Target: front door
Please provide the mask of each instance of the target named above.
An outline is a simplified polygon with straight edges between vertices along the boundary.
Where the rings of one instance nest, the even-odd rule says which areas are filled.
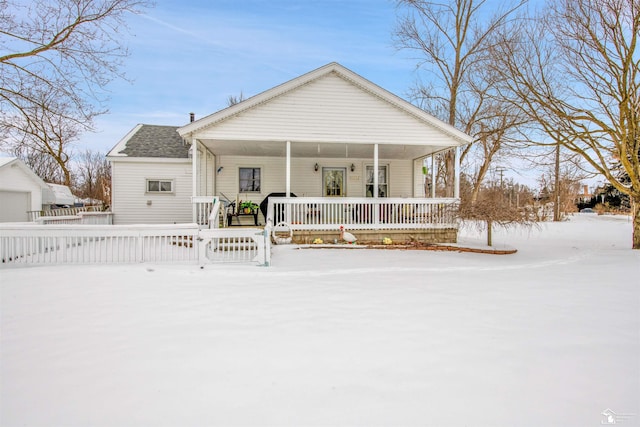
[[[346,194],[346,182],[345,178],[346,174],[346,168],[328,168],[323,168],[323,196],[328,197],[344,197]]]

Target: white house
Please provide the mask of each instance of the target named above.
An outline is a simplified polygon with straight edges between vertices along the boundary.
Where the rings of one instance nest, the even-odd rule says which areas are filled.
[[[422,167],[426,159],[447,150],[459,151],[459,147],[472,142],[470,137],[337,63],[331,63],[232,106],[180,127],[147,125],[137,125],[107,154],[112,166],[112,207],[115,223],[158,223],[191,222],[197,220],[197,205],[215,197],[261,203],[270,193],[280,193],[286,197],[273,200],[272,209],[279,209],[287,217],[273,218],[274,211],[260,214],[260,222],[284,220],[301,232],[337,230],[341,223],[362,230],[433,228],[437,220],[449,227],[455,222],[451,219],[443,220],[444,207],[455,208],[459,191],[459,162],[457,162],[454,199],[436,199],[434,194],[426,194]]]
[[[23,162],[16,158],[9,157],[5,158],[0,158],[0,222],[23,222],[30,221],[28,211],[42,209],[43,201],[43,192],[48,190],[47,184],[39,177]]]

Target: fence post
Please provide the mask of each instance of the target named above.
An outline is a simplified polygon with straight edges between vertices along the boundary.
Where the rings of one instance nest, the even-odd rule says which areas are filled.
[[[144,262],[144,250],[143,246],[144,238],[141,232],[138,232],[136,238],[136,262],[140,262],[140,263]]]
[[[201,235],[203,231],[199,231],[197,239],[198,245],[198,258],[199,264],[201,269],[203,269],[206,262],[207,257],[206,254],[206,248],[208,244],[211,240],[210,238],[206,239]]]
[[[264,242],[263,240],[264,250],[264,262],[263,266],[270,267],[271,257],[271,236],[270,238],[271,233],[270,228],[271,228],[268,223],[263,230],[263,236]]]

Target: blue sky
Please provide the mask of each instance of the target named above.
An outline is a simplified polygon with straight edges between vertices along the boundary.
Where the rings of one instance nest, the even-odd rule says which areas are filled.
[[[188,123],[190,111],[200,118],[226,107],[229,95],[250,97],[331,62],[337,62],[386,89],[405,99],[418,77],[416,70],[417,60],[408,52],[394,48],[392,36],[399,12],[392,0],[157,0],[155,7],[142,14],[129,16],[129,33],[123,32],[132,55],[125,60],[125,71],[130,81],[117,80],[110,84],[109,114],[99,117],[96,122],[97,132],[83,135],[77,150],[90,149],[106,153],[139,123],[181,126]],[[519,182],[534,186],[539,172],[509,167],[506,176],[512,176]]]
[[[131,54],[126,60],[125,71],[131,82],[117,81],[110,84],[110,113],[97,119],[97,132],[84,135],[79,146],[106,152],[138,123],[176,125],[187,124],[189,112],[195,112],[198,118],[226,107],[229,95],[249,97],[331,62],[337,62],[403,98],[415,80],[415,60],[411,60],[406,52],[398,52],[392,44],[392,34],[396,19],[395,3],[389,0],[218,0],[209,1],[158,0],[155,7],[129,19],[131,35],[126,35]]]

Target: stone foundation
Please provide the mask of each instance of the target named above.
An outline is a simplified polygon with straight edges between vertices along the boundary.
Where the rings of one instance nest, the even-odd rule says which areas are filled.
[[[428,244],[449,243],[457,243],[457,229],[451,228],[444,229],[397,230],[346,230],[356,236],[358,244],[380,244],[384,238],[389,238],[395,243],[416,242]],[[336,241],[340,244],[340,235],[339,231],[294,231],[293,238],[293,243],[300,244],[312,244],[316,238],[322,239],[324,243],[333,243]]]

